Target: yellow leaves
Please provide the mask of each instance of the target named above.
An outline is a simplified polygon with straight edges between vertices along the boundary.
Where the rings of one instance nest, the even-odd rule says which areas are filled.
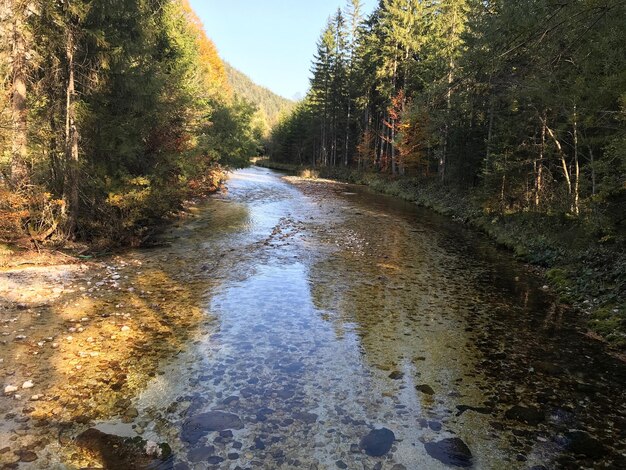
[[[127,182],[131,185],[141,186],[145,187],[150,185],[150,180],[147,178],[143,176],[139,176],[131,179]]]
[[[224,64],[218,53],[216,46],[207,35],[201,21],[192,8],[187,0],[181,0],[181,5],[184,12],[188,27],[195,40],[198,49],[199,69],[201,73],[205,88],[209,90],[216,89],[222,93],[226,94],[229,99],[232,98],[232,91],[228,83],[227,76]]]
[[[117,191],[109,193],[106,202],[109,206],[117,208],[121,210],[131,210],[135,209],[143,204],[151,194],[151,183],[149,179],[143,176],[139,176],[127,180],[125,187]]]

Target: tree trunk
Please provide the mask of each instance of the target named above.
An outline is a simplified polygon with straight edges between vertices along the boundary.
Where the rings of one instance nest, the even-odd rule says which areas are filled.
[[[391,118],[390,121],[390,127],[389,131],[390,135],[391,155],[392,175],[396,177],[397,171],[396,150],[394,140],[395,142],[395,119]]]
[[[553,131],[548,127],[546,123],[545,117],[543,120],[545,128],[549,135],[553,140],[557,148],[558,154],[559,154],[563,171],[566,181],[568,192],[571,196],[572,191],[572,187],[570,175],[565,157],[565,154],[559,141]]]
[[[377,165],[379,170],[382,169],[384,163],[383,158],[384,160],[385,136],[385,130],[386,128],[384,122],[384,115],[383,115],[381,120],[380,129],[380,139],[379,137],[380,144],[378,161],[378,165]]]
[[[345,136],[344,161],[344,166],[348,167],[349,159],[349,138],[350,130],[351,108],[350,97],[348,97],[347,113],[346,122]],[[347,84],[350,86],[350,83]]]
[[[445,180],[447,161],[448,144],[449,136],[449,122],[451,111],[451,102],[453,74],[453,70],[454,64],[453,59],[450,59],[448,77],[448,87],[446,95],[446,121],[444,127],[443,146],[439,162],[439,174],[442,184]]]
[[[574,154],[574,168],[575,174],[574,193],[573,212],[577,215],[579,215],[579,182],[580,172],[578,152],[578,123],[577,110],[576,105],[574,105],[573,126]]]
[[[486,167],[488,168],[490,160],[491,154],[491,146],[493,129],[494,113],[493,106],[494,108],[493,99],[494,98],[490,98],[489,111],[488,131],[487,135],[486,152]]]
[[[593,151],[590,147],[589,149],[591,168],[592,189],[592,196],[595,196],[596,192],[596,179],[594,163],[594,156]]]
[[[444,128],[444,139],[442,152],[439,163],[439,171],[441,182],[445,182],[449,134],[449,123],[451,112],[451,105],[452,87],[454,67],[455,67],[453,53],[451,52],[449,63],[448,75],[447,77],[448,85],[446,95],[446,120]],[[457,12],[455,7],[453,10],[453,21],[450,33],[449,41],[452,43],[456,34],[456,30]]]
[[[28,171],[26,163],[27,155],[27,91],[26,68],[26,44],[23,17],[24,6],[12,0],[8,7],[13,15],[12,28],[12,94],[11,101],[13,126],[11,160],[11,180],[14,185],[19,186],[28,182]]]
[[[66,92],[66,129],[65,154],[68,172],[67,174],[65,195],[69,209],[69,232],[73,235],[77,227],[79,211],[79,152],[78,145],[79,137],[76,120],[75,87],[74,38],[72,30],[68,29],[67,35],[66,54],[68,73],[68,78]]]
[[[546,120],[544,112],[544,117],[542,120],[541,139],[541,143],[539,157],[536,162],[536,171],[535,194],[535,207],[539,208],[541,201],[542,181],[543,163],[545,152],[545,148],[546,126],[545,122]]]

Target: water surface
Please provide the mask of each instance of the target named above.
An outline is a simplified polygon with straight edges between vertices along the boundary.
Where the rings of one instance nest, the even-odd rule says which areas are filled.
[[[572,468],[624,468],[626,464],[626,366],[603,352],[600,345],[577,332],[575,316],[558,306],[534,273],[483,237],[429,211],[349,185],[287,179],[266,169],[252,168],[232,174],[226,194],[215,197],[199,210],[204,216],[173,230],[165,237],[173,246],[152,256],[166,256],[186,266],[201,266],[204,297],[201,306],[206,320],[190,332],[191,337],[175,357],[163,361],[159,372],[131,402],[139,416],[123,421],[115,417],[97,422],[98,429],[132,437],[139,429],[143,438],[169,443],[175,457],[165,465],[176,468],[260,468],[441,469],[456,465],[483,469]],[[391,448],[381,456],[367,455],[363,437],[382,427],[394,433]],[[219,411],[237,421],[216,430],[191,434],[189,421]],[[442,443],[464,443],[466,450],[442,449]],[[63,457],[58,464],[71,466],[71,457]]]

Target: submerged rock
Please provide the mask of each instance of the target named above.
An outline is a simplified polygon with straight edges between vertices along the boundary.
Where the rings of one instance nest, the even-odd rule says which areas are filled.
[[[416,385],[416,389],[421,392],[428,395],[433,395],[434,393],[434,391],[431,386],[430,386],[426,384],[422,384],[420,385]]]
[[[171,449],[166,443],[161,444],[151,443],[139,437],[131,438],[126,438],[119,436],[105,433],[94,428],[90,428],[76,437],[76,445],[92,457],[100,461],[104,468],[135,470],[142,470],[148,468],[166,468],[163,463],[172,461]]]
[[[243,428],[243,422],[237,415],[222,411],[210,411],[193,417],[184,422],[182,427],[181,438],[185,441],[194,444],[198,442],[203,436],[212,431],[221,431],[229,429],[233,429],[237,430]]]
[[[464,412],[469,410],[474,411],[481,414],[490,414],[495,410],[491,407],[479,407],[475,406],[465,405],[461,404],[463,405],[457,405],[456,407],[458,411],[456,415],[457,416],[461,416]]]
[[[539,361],[534,364],[534,368],[538,371],[550,375],[558,376],[563,374],[563,369],[557,365],[546,361]]]
[[[210,457],[215,454],[215,447],[211,445],[210,446],[206,446],[198,448],[192,450],[188,453],[188,457],[189,461],[195,463],[205,461]]]
[[[533,426],[537,425],[545,420],[545,416],[543,412],[538,408],[532,407],[525,407],[520,405],[516,405],[511,408],[505,412],[505,418],[511,420],[522,422]]]
[[[312,424],[316,422],[318,417],[318,415],[313,413],[305,412],[295,412],[293,415],[294,418],[304,422],[307,424]]]
[[[442,462],[447,465],[461,467],[470,467],[472,464],[472,453],[464,441],[457,437],[453,438],[448,438],[435,442],[429,442],[424,444],[427,453],[433,458]]]
[[[436,432],[439,432],[442,428],[442,423],[437,421],[428,421],[428,427],[432,430]]]
[[[20,462],[32,462],[36,460],[38,458],[36,454],[32,451],[28,450],[23,450],[25,451],[20,451],[18,454],[20,458]]]
[[[382,456],[389,452],[395,439],[395,434],[390,430],[386,428],[382,428],[373,430],[361,439],[360,444],[360,448],[364,450],[367,455],[377,457]]]
[[[605,451],[604,445],[601,442],[594,438],[585,431],[576,430],[565,433],[565,436],[568,441],[566,445],[566,448],[573,453],[583,455],[592,458],[597,458],[603,456]]]

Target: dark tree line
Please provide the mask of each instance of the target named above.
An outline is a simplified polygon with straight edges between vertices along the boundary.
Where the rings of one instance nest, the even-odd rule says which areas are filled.
[[[602,212],[613,225],[623,228],[626,166],[626,136],[624,122],[626,107],[626,2],[619,0],[588,0],[557,2],[552,0],[492,1],[464,0],[381,0],[374,12],[364,18],[359,0],[349,0],[347,7],[331,16],[318,42],[313,64],[310,92],[293,113],[276,126],[268,149],[273,160],[313,166],[343,166],[388,174],[435,180],[446,186],[479,190],[487,210],[553,212],[576,215]]]
[[[92,238],[140,237],[144,226],[177,210],[184,199],[212,189],[218,184],[223,166],[242,167],[257,150],[259,133],[253,126],[254,107],[234,96],[228,84],[223,63],[186,0],[3,0],[0,6],[0,210],[0,237],[11,238],[27,236],[39,242],[53,236]]]

